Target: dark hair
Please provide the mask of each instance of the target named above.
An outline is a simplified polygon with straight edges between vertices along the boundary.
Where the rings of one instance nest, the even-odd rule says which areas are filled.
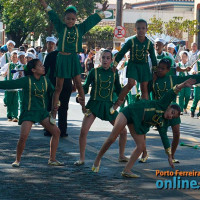
[[[77,11],[73,8],[68,8],[70,9],[66,9],[64,13],[66,15],[70,13],[72,13],[76,15],[77,13]]]
[[[24,71],[25,76],[29,76],[33,75],[32,69],[36,67],[36,65],[39,60],[40,59],[34,59],[30,60],[27,64],[27,66],[25,70]]]
[[[135,28],[137,25],[137,24],[141,23],[145,23],[147,28],[147,25],[148,27],[147,21],[143,19],[138,19],[135,24]]]
[[[188,54],[185,52],[183,52],[182,55],[184,54],[185,55],[188,57]]]
[[[171,103],[170,108],[177,110],[179,115],[180,115],[181,111],[181,109],[179,105],[177,104],[172,104]]]
[[[160,60],[159,65],[161,64],[165,64],[167,67],[167,69],[170,69],[172,64],[172,61],[170,57],[165,57]]]
[[[19,49],[19,51],[24,51],[25,53],[25,47],[24,46],[20,46]]]
[[[102,57],[103,53],[107,53],[107,52],[111,54],[111,59],[113,57],[112,52],[108,49],[106,49],[102,51],[101,55]]]

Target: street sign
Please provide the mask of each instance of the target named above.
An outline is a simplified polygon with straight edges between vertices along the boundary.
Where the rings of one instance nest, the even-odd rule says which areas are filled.
[[[123,38],[125,36],[126,32],[125,28],[122,26],[117,26],[114,30],[114,36],[118,38]]]

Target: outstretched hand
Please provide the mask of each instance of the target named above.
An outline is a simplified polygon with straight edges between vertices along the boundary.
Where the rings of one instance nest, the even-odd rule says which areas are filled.
[[[102,5],[102,11],[108,10],[106,9],[110,6],[106,4],[109,2],[108,1],[105,1]]]

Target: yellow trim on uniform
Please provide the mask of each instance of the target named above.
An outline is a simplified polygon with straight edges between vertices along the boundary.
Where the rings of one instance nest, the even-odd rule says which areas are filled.
[[[164,113],[164,111],[160,110],[156,110],[156,113]]]
[[[112,73],[114,73],[113,78],[113,83],[111,91],[110,100],[111,101],[112,101],[113,89],[114,89],[115,77],[115,72]]]
[[[95,89],[94,96],[94,100],[96,100],[97,86],[97,69],[99,68],[95,68]]]
[[[173,82],[171,74],[169,77],[170,79],[170,84],[172,90],[173,87]]]
[[[144,109],[144,111],[155,111],[157,109],[155,108],[148,108]]]
[[[78,52],[78,43],[79,35],[77,27],[75,25],[76,35],[77,35],[76,42],[76,52]]]
[[[30,111],[31,105],[31,78],[29,76],[29,98],[28,111]]]
[[[149,49],[150,45],[150,41],[149,39],[147,46],[147,52]]]
[[[62,52],[64,52],[65,39],[67,31],[67,27],[65,27],[63,38],[62,43]]]
[[[131,39],[132,43],[132,62],[134,59],[134,38]]]
[[[47,87],[47,80],[45,76],[44,77],[45,85],[46,91],[46,93],[48,88]]]

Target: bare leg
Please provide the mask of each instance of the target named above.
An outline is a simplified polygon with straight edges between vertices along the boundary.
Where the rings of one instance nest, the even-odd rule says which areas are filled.
[[[55,125],[50,124],[49,120],[50,119],[46,118],[41,122],[40,122],[43,127],[49,132],[53,135],[52,136],[50,142],[50,160],[52,161],[56,161],[56,153],[59,142],[60,135],[60,131],[58,127]]]
[[[56,118],[56,114],[58,109],[59,97],[63,87],[64,79],[65,78],[58,78],[57,76],[56,81],[56,85],[55,90],[53,95],[52,104],[51,115],[52,113],[53,118]]]
[[[81,75],[78,75],[73,78],[73,79],[77,89],[80,97],[79,98],[81,99],[80,104],[81,104],[83,113],[87,112],[86,111],[85,104],[85,94],[83,88],[81,84]]]
[[[135,132],[133,124],[129,124],[128,126],[131,134],[136,144],[136,147],[132,153],[130,158],[128,162],[123,171],[126,172],[131,173],[131,170],[134,164],[144,149],[145,145],[144,135],[140,135]]]
[[[24,121],[21,126],[21,131],[19,141],[18,139],[17,149],[16,162],[20,162],[21,158],[21,156],[25,147],[26,141],[30,132],[33,122],[29,121]]]
[[[147,85],[148,87],[148,82],[141,82],[140,84],[141,90],[141,94],[142,92],[141,97],[143,99],[147,99],[148,101],[149,98],[148,93],[148,89]]]
[[[126,143],[127,141],[127,131],[125,127],[120,134],[119,139],[119,160],[128,160],[126,156],[124,155]],[[114,121],[113,121],[111,122],[110,122],[114,127]]]
[[[84,117],[82,125],[80,134],[79,139],[80,156],[80,161],[84,162],[85,158],[85,151],[87,140],[87,136],[88,132],[96,117],[92,114],[90,116],[86,117],[86,116]]]
[[[172,155],[172,159],[174,159],[174,156],[179,142],[180,134],[180,124],[176,124],[178,125],[172,126],[173,135],[172,148],[171,146]]]
[[[125,127],[127,123],[127,120],[123,113],[119,113],[115,121],[115,122],[114,126],[110,135],[104,143],[99,152],[95,160],[94,165],[95,166],[99,166],[100,161],[103,156],[108,149],[111,145],[113,143],[114,143],[119,134],[122,132]]]
[[[122,104],[126,96],[131,89],[136,83],[134,79],[130,78],[128,78],[128,82],[126,86],[124,87],[119,95],[117,102],[114,104],[113,108],[115,111],[118,107],[119,106]]]
[[[147,150],[145,145],[144,150],[142,153],[142,158],[145,158],[147,155]],[[144,137],[145,143],[146,144],[146,136],[145,134]]]

